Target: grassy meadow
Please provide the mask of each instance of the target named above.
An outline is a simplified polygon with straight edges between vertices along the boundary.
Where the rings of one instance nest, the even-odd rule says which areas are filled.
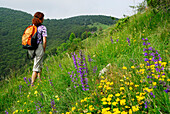
[[[58,56],[49,56],[44,62],[42,74],[42,80],[41,82],[37,79],[34,86],[30,85],[32,66],[26,66],[25,72],[13,77],[14,78],[4,80],[0,93],[0,113],[13,114],[18,113],[33,114],[37,113],[46,114],[56,114],[54,113],[63,114],[79,114],[83,113],[90,114],[139,114],[143,113],[150,114],[166,114],[170,113],[170,81],[170,73],[169,36],[170,31],[169,13],[159,12],[155,14],[152,10],[148,9],[142,14],[137,14],[126,19],[127,21],[120,20],[114,25],[101,31],[96,32],[97,35],[88,38],[82,41],[82,45],[83,49],[69,53],[67,51]]]

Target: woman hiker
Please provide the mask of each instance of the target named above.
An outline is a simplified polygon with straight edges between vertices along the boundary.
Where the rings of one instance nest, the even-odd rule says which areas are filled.
[[[32,54],[35,53],[34,62],[33,69],[32,78],[31,85],[33,86],[35,80],[36,80],[38,74],[39,81],[40,80],[41,82],[41,74],[43,62],[43,57],[45,52],[46,46],[47,28],[46,30],[46,27],[43,25],[42,25],[44,18],[44,14],[40,12],[36,12],[34,15],[33,19],[32,20],[32,24],[36,26],[37,26],[37,32],[38,30],[37,38],[38,36],[37,41],[38,47],[35,51],[33,50],[28,50],[28,52],[30,55],[34,55]]]

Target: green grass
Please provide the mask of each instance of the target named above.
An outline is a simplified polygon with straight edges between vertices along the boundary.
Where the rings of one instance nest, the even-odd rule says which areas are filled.
[[[0,110],[3,114],[6,110],[10,113],[37,113],[41,110],[41,113],[51,113],[57,111],[57,113],[97,113],[131,113],[131,111],[134,113],[170,113],[169,93],[163,91],[168,88],[163,86],[159,81],[164,79],[165,85],[169,85],[169,59],[170,61],[169,52],[169,15],[165,13],[160,12],[155,15],[150,9],[144,13],[133,16],[119,29],[114,25],[102,31],[95,37],[93,36],[87,39],[82,42],[82,47],[86,47],[82,51],[86,59],[88,69],[89,73],[87,74],[89,89],[89,91],[83,91],[81,86],[74,88],[74,84],[71,80],[69,73],[74,72],[78,78],[78,83],[81,84],[70,53],[64,53],[59,56],[50,56],[44,61],[44,65],[42,73],[42,82],[35,81],[35,86],[31,87],[24,81],[23,77],[31,78],[31,68],[27,68],[24,73],[3,82],[3,86],[1,87],[0,98]],[[146,48],[143,44],[142,38],[146,38],[146,36],[151,44],[148,46],[155,48],[162,58],[162,64],[167,63],[163,72],[155,72],[156,65],[154,68],[154,79],[148,79],[147,77],[151,71],[147,71],[146,63],[144,60],[143,49]],[[106,67],[109,63],[111,64],[106,73],[99,77],[99,71]],[[54,99],[55,104],[52,109],[51,103]],[[152,92],[155,95],[155,99],[150,93],[145,90]],[[93,61],[89,62],[88,60],[89,55]],[[75,54],[79,56],[79,50],[77,50]],[[93,71],[94,67],[97,67],[96,73]],[[145,102],[147,102],[148,107],[145,109]],[[49,80],[52,80],[53,86],[51,86]],[[127,41],[128,37],[130,40],[130,46]],[[114,38],[112,44],[110,37]],[[165,72],[165,78],[161,73]],[[158,74],[163,77],[157,78]],[[21,90],[18,86],[22,86]],[[152,89],[148,89],[151,85]]]

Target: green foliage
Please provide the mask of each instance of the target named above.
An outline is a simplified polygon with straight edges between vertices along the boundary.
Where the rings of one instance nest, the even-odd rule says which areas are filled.
[[[148,6],[152,8],[154,8],[161,9],[159,8],[163,9],[168,9],[168,8],[170,5],[170,4],[169,0],[146,0]]]
[[[74,38],[76,38],[75,34],[73,33],[71,33],[69,38],[70,42],[73,42]]]
[[[88,32],[86,31],[82,34],[81,39],[83,40],[91,36],[92,35],[91,32]]]

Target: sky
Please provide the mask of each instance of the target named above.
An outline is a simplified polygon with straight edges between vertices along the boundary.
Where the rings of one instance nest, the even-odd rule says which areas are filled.
[[[0,0],[0,7],[11,8],[11,9],[23,11],[28,13],[32,15],[34,15],[35,12],[39,11],[44,13],[45,15],[45,19],[62,19],[76,16],[83,15],[101,15],[110,16],[118,18],[123,18],[123,15],[131,16],[132,15],[136,12],[131,8],[128,6],[135,6],[144,1],[145,0]]]

